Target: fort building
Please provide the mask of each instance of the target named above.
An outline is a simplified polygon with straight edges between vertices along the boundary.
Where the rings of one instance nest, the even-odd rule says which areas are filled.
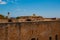
[[[15,18],[10,18],[9,16],[9,12],[8,15],[6,18],[1,18],[0,16],[0,40],[60,40],[60,18],[45,18],[41,16],[37,16],[34,14],[31,16],[22,16]]]

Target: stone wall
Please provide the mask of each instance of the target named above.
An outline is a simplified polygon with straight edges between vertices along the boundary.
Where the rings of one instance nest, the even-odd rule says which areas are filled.
[[[30,39],[35,38],[37,40],[49,40],[49,36],[50,37],[53,39],[51,40],[55,40],[55,36],[57,35],[59,40],[60,40],[59,37],[60,39],[60,30],[59,32],[60,28],[59,30],[60,26],[60,23],[58,22],[52,22],[54,21],[50,22],[52,21],[48,22],[44,21],[46,22],[28,22],[21,24],[23,25],[21,29],[21,38],[22,40],[26,39],[27,40],[32,40]]]
[[[57,40],[55,39],[60,40],[60,22],[58,21],[41,21],[39,22],[28,22],[14,23],[0,23],[0,40]],[[56,37],[56,35],[57,35],[57,36]]]

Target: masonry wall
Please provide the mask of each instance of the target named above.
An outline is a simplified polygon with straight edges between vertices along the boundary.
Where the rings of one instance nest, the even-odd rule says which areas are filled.
[[[39,22],[28,22],[14,23],[0,23],[0,40],[57,40],[55,39],[60,40],[60,22],[58,21],[41,21]],[[57,34],[57,39],[56,37]]]
[[[31,22],[27,23],[29,22],[25,23],[22,24],[21,33],[21,38],[22,40],[27,39],[25,40],[30,40],[34,38],[37,40],[50,40],[50,36],[52,40],[56,40],[55,36],[57,35],[58,39],[57,37],[57,40],[60,40],[59,37],[60,39],[60,28],[59,30],[60,26],[60,23],[58,22],[52,22],[54,21],[50,22],[45,22],[47,21],[43,22],[35,22],[29,23]]]

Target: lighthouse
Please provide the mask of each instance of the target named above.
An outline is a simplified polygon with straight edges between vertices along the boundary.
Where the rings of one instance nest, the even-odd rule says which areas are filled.
[[[10,18],[10,12],[8,12],[8,18]]]

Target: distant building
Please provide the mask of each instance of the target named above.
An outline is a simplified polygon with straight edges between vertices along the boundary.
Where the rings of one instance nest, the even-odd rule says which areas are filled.
[[[0,18],[0,40],[60,40],[60,18],[45,18],[41,16],[36,16],[34,13],[33,16],[21,16],[17,18],[12,18],[8,17],[9,15],[9,13],[7,17],[8,18]]]

